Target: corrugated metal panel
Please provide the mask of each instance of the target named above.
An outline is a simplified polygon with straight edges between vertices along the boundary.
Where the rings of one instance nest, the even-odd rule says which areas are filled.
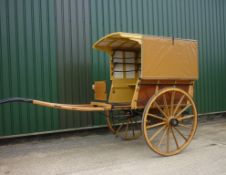
[[[107,56],[102,53],[92,50],[91,46],[97,39],[109,33],[119,31],[179,37],[199,40],[200,78],[196,85],[196,101],[200,113],[220,111],[226,110],[226,82],[225,78],[226,72],[226,36],[225,32],[226,24],[226,2],[222,0],[173,0],[169,1],[159,0],[117,0],[113,1],[107,0],[0,0],[0,7],[0,78],[0,98],[11,96],[20,96],[69,103],[87,103],[93,98],[91,86],[94,80],[109,79],[109,65],[107,59],[98,59]],[[0,135],[8,135],[60,129],[100,125],[105,123],[104,118],[98,114],[67,112],[60,112],[24,104],[13,104],[0,107]]]
[[[92,62],[91,51],[92,47],[91,43],[90,24],[90,5],[88,0],[80,0],[76,1],[64,0],[56,0],[56,24],[57,34],[58,72],[59,100],[63,103],[72,103],[76,104],[83,103],[89,103],[92,98],[91,90],[92,82]],[[93,124],[92,118],[90,113],[86,113],[70,112],[60,111],[60,128],[66,128],[92,126]]]
[[[29,0],[1,0],[0,3],[0,43],[0,98],[4,98],[13,96],[17,96],[55,101],[57,100],[57,84],[56,51],[54,15],[54,0],[43,1]],[[9,105],[4,105],[0,107],[0,135],[10,135],[34,132],[53,130],[59,128],[59,121],[57,111],[46,109],[25,104],[13,104]]]
[[[170,1],[158,0],[144,0],[136,1],[138,0],[110,1],[97,0],[95,1],[91,1],[91,13],[92,18],[91,22],[92,26],[92,38],[96,39],[113,31],[119,31],[141,33],[154,35],[173,36],[183,38],[195,39],[199,41],[199,65],[200,69],[199,74],[200,78],[196,85],[196,99],[199,112],[204,113],[216,111],[222,111],[226,110],[225,96],[226,82],[224,76],[226,75],[225,62],[225,26],[225,14],[224,10],[225,4],[224,0],[219,1],[207,0],[174,0]],[[104,68],[100,71],[101,68],[104,63],[95,58],[102,56],[95,53],[94,55],[94,70],[98,67],[100,72],[106,72],[101,75],[105,75],[109,72]],[[95,74],[93,78],[97,78]]]

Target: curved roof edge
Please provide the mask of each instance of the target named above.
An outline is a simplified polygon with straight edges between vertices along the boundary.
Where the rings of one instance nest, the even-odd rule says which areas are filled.
[[[117,45],[116,41],[118,41],[118,45],[124,45],[128,44],[128,48],[129,46],[129,44],[136,43],[140,46],[142,42],[142,39],[143,35],[141,34],[130,33],[118,32],[114,32],[116,33],[111,33],[101,38],[93,44],[93,48],[107,52],[111,50],[109,48],[117,47]],[[119,42],[119,40],[124,40],[127,42],[123,43],[123,41]]]

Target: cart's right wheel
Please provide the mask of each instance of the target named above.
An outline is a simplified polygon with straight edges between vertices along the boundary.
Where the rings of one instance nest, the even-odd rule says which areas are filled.
[[[197,126],[197,111],[194,103],[190,95],[184,91],[180,89],[176,88],[166,88],[161,90],[150,99],[146,106],[143,114],[143,118],[142,127],[145,139],[149,147],[155,152],[161,155],[165,156],[169,156],[177,154],[183,150],[188,146],[192,139],[195,133]]]
[[[130,110],[127,110],[123,111],[110,111],[112,112],[106,111],[106,119],[108,127],[114,135],[123,139],[124,140],[132,140],[136,139],[140,137],[142,133],[141,128],[141,115],[140,115],[137,113]]]

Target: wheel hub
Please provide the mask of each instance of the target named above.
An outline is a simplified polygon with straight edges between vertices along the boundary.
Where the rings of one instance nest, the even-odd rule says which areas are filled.
[[[169,123],[170,123],[170,125],[175,127],[176,126],[178,125],[179,121],[177,119],[173,118],[172,118]]]

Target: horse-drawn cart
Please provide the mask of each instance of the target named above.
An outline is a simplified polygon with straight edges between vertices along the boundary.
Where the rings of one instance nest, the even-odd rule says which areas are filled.
[[[51,103],[37,100],[18,98],[13,98],[0,101],[0,104],[17,101],[30,102],[37,105],[66,110],[85,111],[104,111],[108,127],[115,135],[125,139],[136,139],[143,134],[147,144],[152,150],[161,155],[168,156],[176,154],[182,151],[191,141],[195,133],[197,126],[197,110],[192,98],[193,96],[194,82],[198,77],[198,61],[197,42],[193,40],[187,40],[162,37],[139,35],[141,34],[119,33],[112,33],[98,40],[93,46],[94,48],[107,53],[109,57],[111,86],[109,94],[107,91],[107,86],[105,81],[96,81],[93,86],[94,94],[94,101],[89,104],[78,104],[80,105]]]

